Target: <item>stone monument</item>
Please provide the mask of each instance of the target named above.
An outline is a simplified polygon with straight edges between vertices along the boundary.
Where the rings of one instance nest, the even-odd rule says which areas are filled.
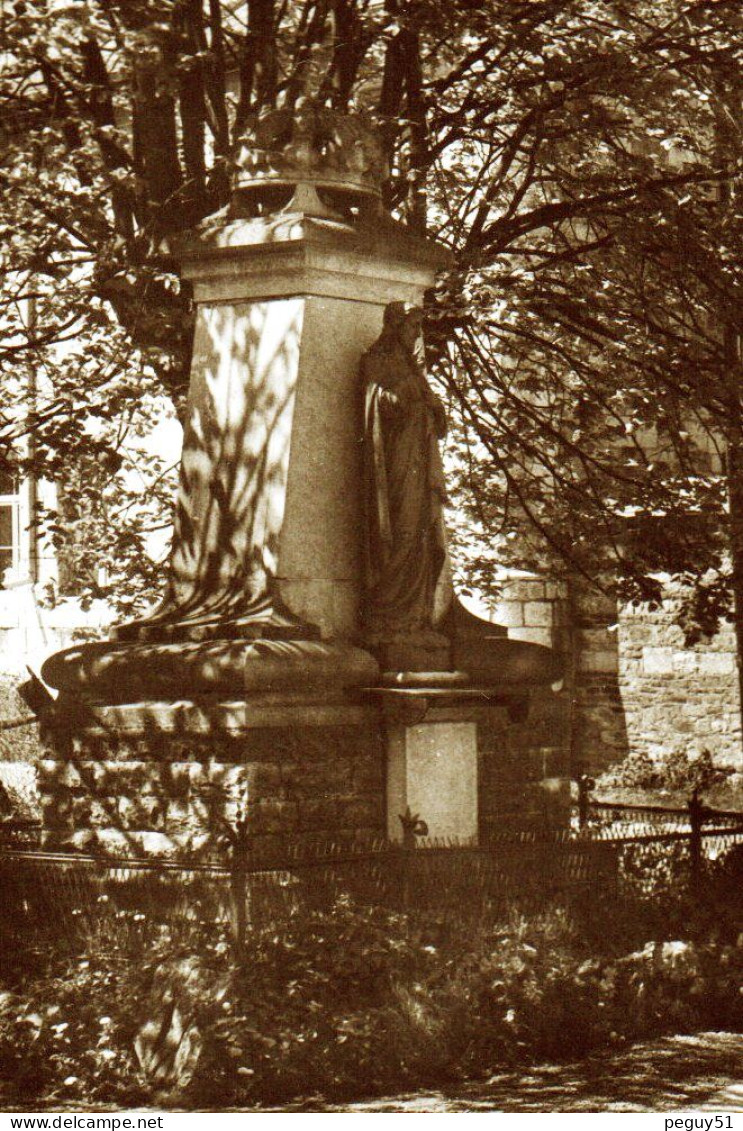
[[[506,631],[469,615],[453,596],[443,521],[444,482],[438,446],[446,428],[444,414],[425,377],[420,344],[422,296],[451,256],[440,244],[414,236],[381,209],[382,151],[368,124],[304,100],[294,109],[271,110],[251,124],[236,155],[232,204],[175,249],[197,305],[197,321],[171,558],[163,602],[150,616],[115,628],[109,640],[77,646],[48,658],[41,675],[60,695],[41,722],[50,755],[40,766],[45,844],[125,855],[174,854],[185,859],[216,855],[219,829],[244,814],[255,847],[330,838],[401,837],[405,821],[417,816],[432,836],[477,837],[477,714],[485,704],[521,710],[531,688],[556,679],[555,657],[545,647],[508,640]]]

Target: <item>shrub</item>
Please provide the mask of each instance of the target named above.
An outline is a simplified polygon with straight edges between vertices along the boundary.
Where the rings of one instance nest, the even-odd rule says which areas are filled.
[[[126,1006],[130,970],[128,961],[117,961],[114,954],[97,957],[92,956],[67,963],[54,974],[37,980],[22,993],[5,993],[0,1001],[0,1076],[21,1100],[43,1096],[48,1099],[68,1098],[136,1100],[142,1092],[130,1042],[131,1019]]]
[[[701,794],[725,781],[729,774],[728,770],[715,766],[710,751],[705,748],[698,754],[679,749],[652,758],[646,751],[633,751],[621,762],[604,773],[598,783],[599,788],[611,788],[633,790],[678,793],[688,797],[696,790]]]
[[[294,911],[281,928],[251,931],[238,955],[224,925],[204,920],[167,928],[132,912],[117,912],[120,930],[99,929],[85,954],[59,954],[0,1000],[0,1074],[15,1086],[19,1101],[62,1099],[131,1104],[143,1102],[204,1109],[279,1102],[319,1093],[340,1098],[424,1086],[537,1060],[575,1058],[613,1041],[712,1026],[737,1028],[743,1025],[740,988],[743,971],[743,942],[657,940],[619,955],[588,940],[575,916],[557,908],[537,915],[516,914],[476,930],[429,915],[400,913],[357,905],[342,897],[331,911]],[[609,907],[601,908],[603,937],[611,935]]]
[[[43,749],[39,739],[37,726],[31,723],[29,725],[0,731],[0,762],[21,762],[34,763],[43,757]],[[31,717],[31,712],[19,693],[19,686],[22,682],[25,674],[0,671],[0,720],[7,721],[25,719]]]

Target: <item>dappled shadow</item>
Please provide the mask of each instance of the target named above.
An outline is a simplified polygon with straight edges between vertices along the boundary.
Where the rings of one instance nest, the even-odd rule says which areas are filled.
[[[680,1110],[742,1111],[743,1107],[743,1035],[714,1033],[691,1036],[678,1036],[633,1046],[628,1051],[593,1056],[575,1064],[538,1066],[521,1071],[499,1074],[487,1082],[462,1086],[451,1092],[417,1093],[344,1106],[307,1104],[300,1109],[334,1112],[524,1112],[654,1112]]]
[[[225,821],[233,826],[238,809],[249,811],[250,831],[261,841],[285,841],[287,833],[299,837],[348,835],[361,829],[376,834],[382,823],[382,762],[379,730],[338,721],[336,711],[348,712],[343,700],[345,681],[361,677],[353,648],[346,665],[342,648],[310,641],[294,643],[264,640],[242,646],[256,652],[255,681],[262,678],[262,689],[251,693],[250,702],[204,696],[190,701],[144,702],[102,705],[60,695],[61,710],[43,724],[49,755],[37,764],[45,848],[114,857],[176,857],[180,860],[225,861]],[[297,712],[297,726],[286,725],[287,710]],[[280,676],[284,687],[272,691],[272,681]],[[247,682],[243,655],[243,683]]]
[[[610,1112],[741,1112],[743,1108],[743,1036],[732,1034],[709,1033],[690,1037],[675,1037],[634,1046],[629,1052],[593,1058],[580,1065],[543,1065],[530,1070],[499,1075],[487,1083],[463,1085],[454,1092],[439,1091],[401,1094],[397,1097],[342,1105],[325,1104],[316,1097],[281,1107],[240,1108],[220,1107],[219,1112],[247,1111],[278,1112],[420,1113],[495,1112],[515,1113]],[[73,1111],[115,1111],[123,1108],[98,1102],[95,1107],[77,1101],[74,1106],[57,1100],[52,1104],[37,1102],[35,1110]],[[2,1104],[2,1111],[22,1110],[12,1105]],[[154,1106],[137,1110],[162,1110]]]
[[[292,624],[293,635],[302,634],[300,623],[279,608],[273,588],[285,502],[304,302],[300,298],[233,306],[215,306],[202,311],[197,326],[171,558],[166,594],[161,606],[146,619],[117,627],[111,635],[122,640],[242,635],[241,624]]]

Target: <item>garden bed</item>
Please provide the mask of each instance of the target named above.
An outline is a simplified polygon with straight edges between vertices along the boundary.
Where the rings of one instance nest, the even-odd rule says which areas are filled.
[[[620,909],[594,908],[590,931],[585,917],[556,908],[527,916],[519,913],[477,929],[434,917],[390,912],[340,899],[331,911],[295,912],[281,928],[250,932],[238,951],[226,928],[206,921],[167,927],[132,911],[104,917],[87,947],[53,955],[29,952],[0,1001],[0,1076],[9,1083],[8,1106],[85,1103],[219,1109],[287,1103],[301,1096],[320,1095],[337,1102],[378,1094],[450,1084],[545,1061],[572,1060],[634,1040],[710,1029],[743,1030],[743,939],[717,937],[701,916],[695,937],[643,940],[650,928],[640,914],[609,929]]]

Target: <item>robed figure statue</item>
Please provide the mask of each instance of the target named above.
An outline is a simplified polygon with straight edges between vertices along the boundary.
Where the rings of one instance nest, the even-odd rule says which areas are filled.
[[[366,521],[365,604],[363,612],[364,637],[368,644],[383,644],[403,639],[422,649],[439,647],[447,642],[436,630],[453,598],[443,518],[445,486],[438,440],[446,434],[444,407],[429,387],[423,370],[421,340],[422,310],[400,302],[392,302],[385,308],[383,332],[362,358],[361,373],[364,390],[364,434]]]

